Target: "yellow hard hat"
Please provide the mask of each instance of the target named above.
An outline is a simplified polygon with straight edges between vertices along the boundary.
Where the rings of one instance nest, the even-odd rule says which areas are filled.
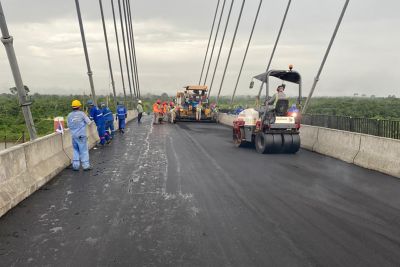
[[[73,100],[71,105],[73,108],[77,108],[82,106],[81,102],[78,100]]]

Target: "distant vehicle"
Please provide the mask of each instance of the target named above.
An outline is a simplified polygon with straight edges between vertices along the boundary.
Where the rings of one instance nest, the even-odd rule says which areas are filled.
[[[279,99],[276,103],[275,108],[271,109],[266,103],[257,110],[253,109],[246,109],[241,112],[233,124],[233,142],[238,148],[247,144],[254,144],[258,153],[296,153],[300,147],[300,138],[299,134],[300,126],[300,114],[299,110],[301,102],[301,75],[297,72],[292,70],[292,65],[289,70],[271,70],[256,76],[254,78],[266,84],[267,90],[267,100],[270,99],[269,95],[269,80],[271,76],[282,80],[282,83],[286,81],[297,84],[299,93],[297,103],[297,107],[293,107],[295,111],[289,109],[289,99]],[[253,81],[250,86],[252,89]]]
[[[217,118],[217,112],[212,107],[209,103],[208,94],[208,86],[189,85],[184,87],[185,90],[177,93],[175,102],[176,106],[176,121],[196,121],[196,110],[199,104],[202,108],[201,115],[201,121],[207,121],[216,122]]]

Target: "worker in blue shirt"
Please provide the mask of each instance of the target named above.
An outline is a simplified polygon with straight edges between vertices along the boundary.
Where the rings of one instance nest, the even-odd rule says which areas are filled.
[[[88,103],[87,103],[90,109],[89,113],[90,117],[89,118],[94,121],[97,127],[98,133],[100,140],[100,144],[103,145],[108,141],[109,141],[109,136],[107,132],[105,130],[105,122],[103,114],[101,110],[96,106],[95,106],[93,101],[89,99]]]
[[[121,102],[118,102],[117,111],[116,119],[118,120],[118,126],[120,133],[124,133],[125,125],[125,121],[127,117],[127,110]]]
[[[101,103],[101,106],[103,115],[105,122],[105,131],[109,134],[110,138],[110,140],[113,139],[114,135],[114,119],[113,114],[109,107],[104,103]]]
[[[87,141],[86,126],[90,124],[91,122],[84,112],[80,111],[81,106],[81,102],[78,100],[74,100],[71,105],[73,110],[68,116],[67,121],[68,127],[69,127],[72,139],[73,154],[72,165],[74,171],[79,171],[81,163],[84,171],[87,171],[92,169],[89,162],[89,154]]]

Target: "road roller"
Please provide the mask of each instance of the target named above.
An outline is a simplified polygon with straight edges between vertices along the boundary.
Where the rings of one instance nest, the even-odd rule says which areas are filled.
[[[263,89],[264,85],[266,86],[266,101],[261,105],[259,104],[257,108],[244,109],[233,122],[233,141],[235,146],[239,147],[252,145],[255,146],[257,152],[262,154],[271,153],[295,153],[299,151],[300,147],[300,138],[301,116],[300,112],[302,87],[301,76],[298,72],[294,71],[292,65],[286,70],[271,70],[253,77],[250,88],[254,87],[254,80],[261,81],[260,93]],[[281,80],[284,89],[286,85],[285,82],[293,83],[298,85],[298,97],[296,103],[289,107],[289,100],[285,97],[277,98],[272,106],[270,102],[269,90],[270,80],[273,77]]]

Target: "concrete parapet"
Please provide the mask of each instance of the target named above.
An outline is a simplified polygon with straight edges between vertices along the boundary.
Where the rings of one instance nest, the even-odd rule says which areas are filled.
[[[349,132],[330,129],[324,128],[319,128],[317,137],[317,141],[313,147],[313,151],[326,155],[337,158],[346,162],[353,163],[354,159],[358,152],[360,147],[360,134]]]
[[[318,137],[318,135],[319,127],[304,125],[302,125],[300,129],[301,147],[308,150],[313,151],[314,151],[314,145],[316,144]]]
[[[1,216],[25,198],[30,194],[30,188],[24,185],[29,182],[29,174],[27,168],[25,157],[25,151],[23,145],[18,145],[6,150],[0,152],[0,216]]]
[[[354,159],[355,164],[368,169],[376,170],[380,172],[388,174],[400,178],[400,140],[390,139],[386,138],[367,135],[361,135],[361,143],[359,152]]]
[[[15,146],[6,150],[0,151],[0,217],[27,197],[33,193],[65,168],[70,165],[72,156],[72,147],[71,136],[69,133],[69,129],[65,129],[64,136],[58,133],[54,133],[27,143]],[[89,147],[92,148],[99,139],[96,126],[93,122],[87,129]],[[137,115],[136,111],[129,111],[127,121],[133,120]]]
[[[236,118],[238,116],[232,115],[231,115],[224,113],[219,113],[218,115],[218,119],[219,123],[229,126],[233,126],[233,122]]]

